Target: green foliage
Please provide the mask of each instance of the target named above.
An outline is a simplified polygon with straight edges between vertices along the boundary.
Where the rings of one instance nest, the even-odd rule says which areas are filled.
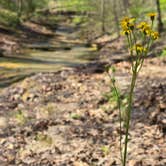
[[[72,119],[79,120],[81,117],[81,115],[76,113],[71,113],[70,116]]]
[[[160,0],[161,10],[162,10],[166,9],[166,0]]]
[[[27,121],[27,119],[23,112],[20,110],[19,109],[15,115],[15,118],[17,122],[18,123],[22,125],[24,125]]]
[[[60,6],[64,7],[65,10],[69,10],[82,11],[88,11],[93,9],[93,6],[89,5],[89,0],[57,0],[60,5]]]
[[[165,57],[166,55],[166,47],[165,50],[164,48],[159,56],[161,57]]]
[[[23,19],[30,18],[34,13],[37,9],[46,8],[51,0],[42,0],[38,1],[34,0],[20,0],[16,1],[6,0],[1,0],[0,3],[0,9],[1,7],[0,14],[0,23],[11,26],[10,25],[14,26],[18,24],[20,19],[23,18]]]
[[[49,135],[41,133],[40,131],[39,134],[38,132],[35,138],[36,141],[42,142],[47,144],[50,145],[53,143],[52,137],[49,136]]]
[[[5,9],[1,9],[0,12],[0,23],[7,26],[11,26],[15,27],[19,22],[17,15],[15,12]]]
[[[101,150],[105,157],[106,156],[108,155],[110,151],[109,146],[103,146],[102,145]]]
[[[15,1],[7,0],[1,0],[0,3],[1,10],[2,8],[7,9],[12,11],[16,10],[16,3],[13,2]]]
[[[111,110],[112,109],[114,109],[118,107],[118,101],[117,94],[115,88],[114,89],[111,85],[110,89],[111,90],[103,95],[105,101],[109,103],[110,103]],[[119,90],[117,91],[120,96],[120,91]]]
[[[111,89],[110,92],[108,92],[103,95],[104,99],[105,100],[110,103],[113,101],[116,101],[116,97],[112,91]]]
[[[166,9],[166,0],[160,0],[160,3],[161,11],[163,19],[163,23],[166,24],[166,11],[165,13]]]
[[[140,1],[135,1],[131,4],[133,5],[129,8],[129,13],[134,17],[136,17],[140,19],[144,19],[146,15],[146,13],[153,11],[157,10],[153,7],[156,7],[153,5],[155,4],[149,1],[144,1],[144,3],[143,3]]]
[[[75,16],[77,17],[73,17],[72,22],[75,24],[79,24],[87,21],[87,18],[85,17],[79,16]]]

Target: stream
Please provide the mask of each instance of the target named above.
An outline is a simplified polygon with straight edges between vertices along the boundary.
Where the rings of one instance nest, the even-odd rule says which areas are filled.
[[[85,42],[81,41],[78,37],[78,29],[69,25],[60,25],[55,32],[55,37],[45,41],[30,43],[32,44],[25,44],[24,49],[22,55],[18,54],[5,57],[0,57],[0,87],[1,89],[10,85],[13,83],[23,79],[28,76],[41,72],[54,72],[65,68],[77,66],[86,63],[91,60],[95,58],[97,53],[92,47],[87,47]]]

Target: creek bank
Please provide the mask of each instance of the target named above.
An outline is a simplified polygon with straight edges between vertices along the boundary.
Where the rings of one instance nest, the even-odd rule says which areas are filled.
[[[21,24],[14,28],[7,27],[1,26],[0,29],[0,46],[1,54],[7,54],[20,53],[20,51],[22,48],[22,43],[31,43],[31,42],[44,40],[52,38],[55,34],[52,30],[47,27],[47,29],[44,25],[40,25],[33,22],[22,22]]]

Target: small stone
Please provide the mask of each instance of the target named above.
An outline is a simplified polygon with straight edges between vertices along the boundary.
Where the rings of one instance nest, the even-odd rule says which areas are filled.
[[[81,161],[76,161],[75,163],[74,161],[74,166],[90,166],[86,163]]]
[[[14,149],[14,145],[10,143],[7,145],[7,149],[11,149],[10,150]]]
[[[0,128],[2,129],[6,129],[8,126],[8,122],[7,118],[3,117],[0,117]]]
[[[142,166],[142,162],[140,161],[134,160],[130,160],[129,162],[129,166]]]
[[[1,139],[0,140],[0,144],[3,145],[6,141],[7,140],[3,138]]]

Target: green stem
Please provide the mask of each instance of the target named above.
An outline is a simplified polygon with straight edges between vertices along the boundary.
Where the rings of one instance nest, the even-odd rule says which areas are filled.
[[[123,161],[122,148],[122,124],[121,109],[121,100],[117,89],[114,81],[113,80],[113,79],[109,74],[107,71],[108,76],[109,76],[111,81],[116,94],[118,107],[119,113],[120,124],[119,128],[120,132],[120,139],[119,137],[120,141],[120,158],[123,165]]]
[[[140,64],[140,65],[138,69],[138,73],[140,71],[143,65],[145,58],[146,58],[150,48],[153,42],[153,40],[149,40],[148,44],[147,45],[147,49],[146,47],[147,50],[144,56],[144,58],[143,56]]]
[[[133,58],[133,54],[132,45],[131,33],[128,37],[127,35],[128,48],[130,49],[130,53],[131,57],[132,58]],[[132,69],[133,71],[134,64],[133,59],[132,59],[131,60],[132,65]]]
[[[119,111],[119,116],[120,124],[119,128],[120,132],[120,139],[119,137],[120,141],[120,152],[121,162],[123,163],[122,147],[122,124],[121,109],[121,102],[120,95],[119,97],[118,91],[114,82],[112,82],[113,86],[114,89],[116,94],[118,107]]]
[[[125,140],[124,155],[123,162],[123,166],[126,166],[127,153],[128,139],[130,125],[131,113],[132,108],[133,94],[136,81],[137,75],[137,66],[136,64],[135,68],[134,72],[133,72],[131,84],[130,88],[129,99],[128,103],[129,105],[128,104],[127,116],[126,131],[125,136]]]
[[[137,40],[134,32],[133,30],[132,33],[135,46],[137,44]]]

